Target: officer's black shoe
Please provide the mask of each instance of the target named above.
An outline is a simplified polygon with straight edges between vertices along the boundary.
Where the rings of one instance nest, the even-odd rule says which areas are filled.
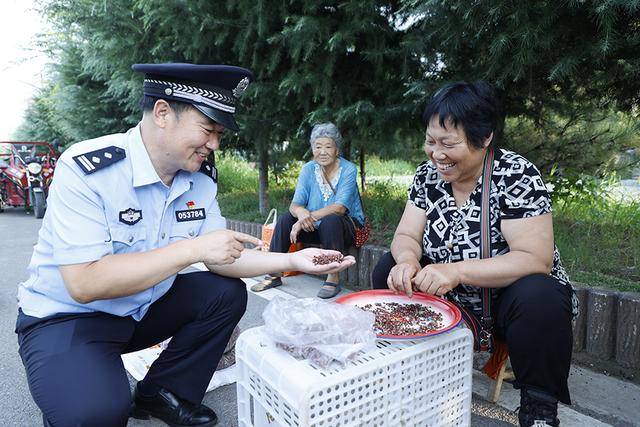
[[[519,411],[519,423],[521,427],[540,426],[554,426],[556,427],[560,425],[559,419],[557,417],[557,411],[558,399],[543,391],[522,388],[521,391],[521,399]]]
[[[179,398],[167,390],[162,388],[154,397],[146,397],[141,394],[136,386],[134,392],[134,407],[131,416],[138,419],[148,419],[152,417],[159,419],[163,421],[172,427],[208,427],[215,426],[218,420],[215,412],[206,406],[201,404],[193,404]]]

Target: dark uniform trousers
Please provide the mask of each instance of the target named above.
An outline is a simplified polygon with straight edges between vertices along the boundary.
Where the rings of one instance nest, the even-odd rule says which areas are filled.
[[[298,236],[298,240],[303,243],[319,243],[323,249],[328,249],[340,251],[341,253],[346,254],[346,249],[353,245],[355,233],[354,225],[347,215],[337,215],[333,214],[322,218],[319,227],[312,232],[300,231]],[[270,244],[270,252],[287,253],[291,244],[290,235],[293,225],[299,220],[289,212],[281,215],[276,225]]]
[[[31,317],[19,312],[16,329],[20,348],[19,352],[25,367],[30,391],[36,403],[42,411],[45,424],[56,426],[119,426],[126,425],[132,402],[129,384],[120,355],[149,347],[171,337],[169,344],[152,365],[144,380],[164,388],[193,403],[200,403],[232,332],[246,310],[247,296],[245,284],[241,280],[224,277],[208,272],[196,272],[177,276],[170,290],[150,307],[145,316],[138,323],[131,317],[120,317],[100,312],[76,314],[59,314],[41,319]]]
[[[572,350],[572,290],[550,275],[542,274],[532,274],[522,278],[502,289],[496,304],[492,307],[494,319],[494,333],[506,342],[515,377],[514,388],[528,387],[548,392],[564,403],[571,404],[567,382],[570,366]],[[389,251],[380,260],[372,273],[372,285],[374,289],[387,289],[387,276],[396,263]],[[421,264],[426,265],[424,257]]]

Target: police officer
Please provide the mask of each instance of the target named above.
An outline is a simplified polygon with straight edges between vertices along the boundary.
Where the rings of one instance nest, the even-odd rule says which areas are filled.
[[[323,266],[312,263],[314,255],[335,253],[311,248],[291,254],[275,254],[245,248],[245,243],[260,245],[260,241],[252,236],[227,230],[218,206],[215,168],[205,160],[217,148],[225,130],[239,131],[234,116],[237,101],[254,77],[248,70],[233,66],[181,64],[136,64],[132,69],[145,74],[142,122],[127,132],[78,143],[61,154],[48,198],[48,207],[28,270],[29,280],[19,285],[19,307],[16,330],[32,397],[43,412],[43,424],[59,426],[125,426],[132,407],[135,418],[155,417],[175,426],[212,426],[218,421],[215,412],[201,404],[205,390],[232,332],[246,309],[246,287],[239,278],[257,275],[272,271],[300,270],[318,274],[340,271],[356,262],[352,257]],[[172,336],[172,340],[135,388],[132,406],[128,381],[120,355],[153,345]],[[186,267],[201,261],[210,271],[176,275]]]

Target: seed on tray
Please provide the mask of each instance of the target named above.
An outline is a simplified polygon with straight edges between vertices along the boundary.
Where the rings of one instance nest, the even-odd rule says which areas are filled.
[[[394,335],[398,336],[409,335],[419,335],[435,331],[443,327],[443,318],[442,314],[435,311],[424,305],[414,303],[406,304],[402,304],[395,302],[384,302],[380,303],[371,303],[361,306],[362,309],[374,313],[375,317],[374,329],[378,335]]]
[[[313,260],[314,265],[324,265],[329,264],[333,262],[342,262],[342,261],[344,257],[342,254],[335,255],[331,255],[323,254],[322,255],[318,255],[314,256],[312,262]]]

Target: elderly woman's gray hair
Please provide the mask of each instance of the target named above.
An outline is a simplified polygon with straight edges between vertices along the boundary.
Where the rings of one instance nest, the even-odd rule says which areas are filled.
[[[315,141],[319,138],[331,138],[339,149],[341,145],[342,141],[342,136],[336,125],[330,122],[325,123],[316,124],[311,131],[311,135],[309,141],[313,150]]]

